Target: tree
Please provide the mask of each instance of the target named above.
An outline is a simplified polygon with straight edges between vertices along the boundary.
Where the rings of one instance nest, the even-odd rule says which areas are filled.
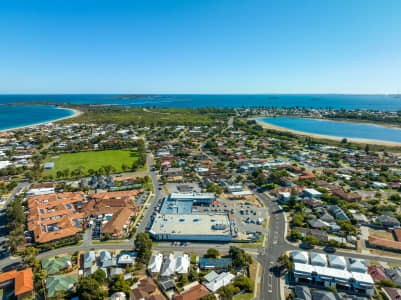
[[[220,255],[219,251],[213,248],[211,248],[207,250],[206,255],[207,258],[216,258],[220,256]]]
[[[78,298],[81,300],[100,300],[104,299],[107,295],[106,291],[105,291],[100,288],[100,284],[94,278],[90,276],[87,277],[84,277],[80,278],[77,284],[76,289],[76,295],[80,297]]]
[[[345,220],[343,221],[338,221],[339,225],[340,225],[341,229],[349,234],[356,234],[357,230],[357,228],[353,225],[352,225],[350,221]]]
[[[21,199],[17,198],[12,202],[11,202],[7,208],[7,213],[8,225],[7,225],[10,230],[13,230],[25,223],[25,217],[24,208],[22,207],[22,203]],[[22,232],[23,234],[23,230],[22,228]]]
[[[294,241],[296,241],[302,239],[302,234],[300,232],[296,230],[292,230],[290,234],[290,239]]]
[[[229,252],[230,255],[232,259],[233,266],[239,268],[245,267],[252,263],[252,257],[244,251],[244,250],[237,247],[231,246]]]
[[[280,262],[280,267],[283,268],[287,268],[290,273],[292,271],[294,266],[292,260],[291,262],[287,254],[282,254],[278,259],[279,264]]]
[[[137,235],[134,243],[135,245],[135,251],[137,252],[137,256],[136,261],[142,263],[147,264],[151,256],[152,252],[152,241],[149,236],[148,233],[142,232]]]
[[[292,222],[294,227],[302,227],[304,223],[304,218],[302,213],[297,213],[297,215],[296,213],[292,219]]]
[[[390,287],[395,288],[397,286],[396,283],[393,282],[393,281],[386,279],[382,279],[384,280],[380,280],[380,282],[379,282],[382,287]]]
[[[63,170],[63,173],[64,177],[68,177],[70,173],[70,170],[67,168]]]
[[[8,248],[12,254],[16,253],[20,247],[21,247],[25,244],[25,240],[23,231],[23,227],[18,227],[9,233],[8,240],[6,243],[6,244]]]
[[[281,254],[283,255],[279,256],[278,261],[282,266],[283,264],[283,266],[288,264],[290,260],[287,254]]]
[[[227,285],[217,290],[217,292],[220,296],[220,299],[223,300],[231,300],[235,294],[239,293],[240,291],[240,289],[232,284],[228,285]]]
[[[189,283],[188,275],[186,274],[182,274],[178,276],[178,281],[177,285],[180,287],[182,287]]]
[[[22,255],[23,260],[23,264],[27,267],[31,267],[35,264],[36,258],[38,254],[38,249],[35,248],[30,246],[30,247],[25,248]]]
[[[89,275],[94,279],[100,284],[101,284],[101,285],[105,283],[106,277],[107,277],[105,273],[102,269],[100,269],[96,270],[93,274]]]
[[[105,172],[108,176],[109,174],[115,172],[115,168],[111,165],[107,165],[103,167],[105,171]]]
[[[292,189],[291,191],[290,198],[288,202],[289,203],[287,203],[290,208],[294,208],[296,204],[297,193],[296,193],[295,189]]]
[[[245,291],[249,293],[253,292],[254,284],[253,280],[251,278],[243,276],[242,276],[235,278],[233,285],[237,287],[242,291]]]
[[[111,295],[117,292],[123,292],[128,296],[130,296],[130,292],[131,290],[129,285],[125,279],[124,278],[122,274],[120,274],[113,279],[110,286],[109,287],[109,294]]]
[[[313,236],[311,235],[306,235],[303,241],[306,244],[311,245],[315,245],[319,244],[319,240]]]
[[[392,194],[389,198],[390,201],[399,202],[401,201],[401,196],[398,194]]]

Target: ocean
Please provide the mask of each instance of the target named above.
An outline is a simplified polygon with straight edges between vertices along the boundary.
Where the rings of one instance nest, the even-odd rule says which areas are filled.
[[[45,101],[63,103],[88,104],[102,104],[132,106],[151,106],[177,108],[200,107],[238,107],[247,106],[290,107],[350,109],[389,110],[401,110],[401,98],[396,98],[392,96],[382,95],[309,95],[303,94],[295,95],[191,95],[143,95],[139,96],[135,99],[123,98],[123,95],[101,95],[91,94],[77,95],[79,94],[67,95],[0,95],[0,104],[20,102]]]
[[[43,101],[59,103],[113,105],[137,107],[143,106],[152,107],[182,108],[213,107],[258,107],[262,106],[271,107],[289,107],[351,109],[388,110],[401,110],[401,98],[385,95],[309,95],[303,94],[286,95],[282,94],[278,95],[200,95],[180,94],[138,95],[134,97],[127,97],[123,95],[76,94],[50,95],[0,95],[0,104]],[[50,121],[71,115],[71,111],[62,110],[49,106],[8,106],[0,105],[0,129],[7,129],[27,125]]]
[[[24,126],[50,121],[66,117],[73,115],[73,111],[64,109],[59,109],[53,106],[37,105],[11,106],[4,105],[0,105],[0,130],[9,129]]]

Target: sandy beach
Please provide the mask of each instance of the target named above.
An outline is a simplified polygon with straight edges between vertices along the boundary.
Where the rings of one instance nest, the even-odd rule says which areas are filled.
[[[73,115],[57,119],[44,122],[27,125],[22,126],[13,128],[5,129],[0,130],[0,133],[5,132],[20,130],[21,129],[31,127],[35,127],[37,126],[55,122],[71,118],[73,118],[77,117],[83,113],[84,112],[74,109],[70,108],[58,107],[56,108],[59,109],[69,110],[73,112]]]
[[[266,129],[271,129],[275,130],[288,132],[299,135],[307,136],[320,139],[325,139],[329,140],[338,141],[340,142],[343,138],[339,137],[334,137],[322,135],[315,134],[304,132],[293,130],[278,126],[263,122],[253,118],[257,123],[259,125]],[[380,145],[396,147],[401,147],[401,143],[393,142],[379,141],[366,139],[348,138],[346,139],[349,141],[355,143],[367,144],[376,145]]]

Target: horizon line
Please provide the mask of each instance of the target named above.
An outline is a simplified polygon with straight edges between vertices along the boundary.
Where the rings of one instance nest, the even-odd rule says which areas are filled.
[[[284,92],[278,93],[270,93],[266,92],[258,93],[170,93],[172,92],[166,93],[157,93],[151,92],[153,93],[139,92],[140,93],[131,92],[121,93],[123,92],[115,93],[60,93],[55,93],[0,93],[0,96],[28,96],[33,95],[31,96],[44,95],[53,95],[57,96],[62,95],[142,95],[146,96],[151,95],[357,95],[372,96],[376,95],[387,96],[401,95],[400,93],[365,93],[340,92],[334,93],[297,93],[293,92],[283,93]]]

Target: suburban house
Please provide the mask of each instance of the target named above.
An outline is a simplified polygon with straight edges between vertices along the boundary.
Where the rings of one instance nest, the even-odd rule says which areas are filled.
[[[147,278],[142,279],[134,285],[132,290],[131,291],[131,295],[130,299],[135,300],[143,300],[141,299],[150,300],[164,300],[165,298],[158,292],[156,283],[155,283],[153,279],[147,277]]]
[[[197,300],[202,298],[205,297],[210,294],[209,290],[204,286],[200,284],[199,284],[180,294],[175,295],[174,298],[176,300]]]
[[[227,270],[231,267],[232,263],[232,259],[230,258],[201,258],[200,263],[200,268],[203,269],[223,270]]]
[[[348,201],[349,202],[356,202],[362,200],[362,196],[361,196],[358,194],[352,194],[344,192],[342,189],[337,188],[332,190],[332,194],[337,196],[344,200]]]

